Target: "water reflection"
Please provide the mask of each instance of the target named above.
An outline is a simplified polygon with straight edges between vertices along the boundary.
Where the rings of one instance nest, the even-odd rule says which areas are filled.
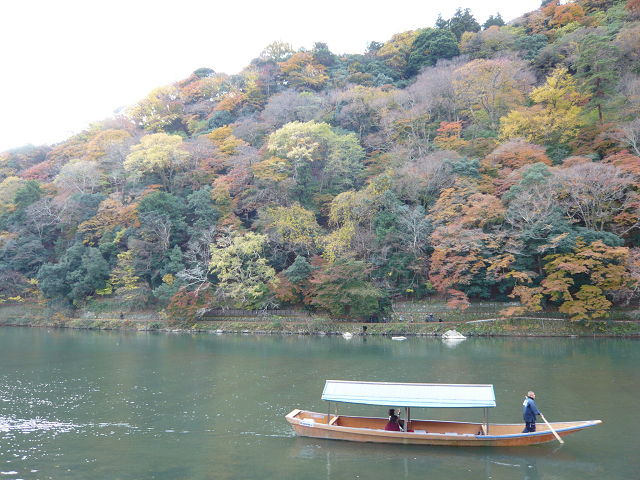
[[[357,462],[362,465],[374,463],[390,463],[395,477],[412,478],[424,478],[427,471],[431,475],[441,471],[444,476],[438,478],[464,478],[469,471],[474,474],[473,478],[481,478],[489,480],[504,479],[528,479],[557,478],[557,474],[563,470],[590,473],[599,472],[600,468],[596,463],[583,460],[572,454],[561,454],[559,446],[552,450],[535,447],[511,449],[431,447],[397,446],[377,444],[365,444],[325,440],[319,441],[299,437],[288,453],[289,459],[299,459],[309,461],[323,461],[326,465],[326,479],[343,478],[345,464]],[[542,471],[555,472],[547,475],[540,473],[538,465],[542,466]]]
[[[445,346],[449,348],[454,348],[458,346],[467,339],[465,338],[461,338],[459,339],[455,338],[447,339],[443,338],[442,341]]]
[[[28,433],[40,431],[46,432],[49,431],[54,431],[58,433],[63,433],[71,431],[79,427],[71,423],[51,421],[38,418],[32,419],[15,419],[13,418],[0,416],[0,433],[6,433],[16,431],[22,433]]]

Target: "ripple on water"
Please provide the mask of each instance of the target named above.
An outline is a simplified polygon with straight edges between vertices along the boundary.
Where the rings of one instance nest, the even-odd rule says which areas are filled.
[[[63,433],[69,432],[81,427],[72,423],[52,421],[38,418],[30,419],[18,419],[0,416],[0,432],[6,433],[9,432],[16,432],[27,433],[39,431],[53,431]]]

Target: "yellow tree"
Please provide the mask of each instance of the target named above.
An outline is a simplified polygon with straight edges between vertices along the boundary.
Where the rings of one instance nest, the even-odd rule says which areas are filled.
[[[88,245],[93,246],[97,245],[105,232],[114,230],[118,227],[122,228],[121,232],[132,225],[136,220],[135,204],[131,205],[125,207],[120,201],[114,198],[107,198],[99,205],[97,214],[79,225],[77,232],[83,236],[83,242]]]
[[[262,51],[260,55],[260,59],[265,61],[272,60],[278,62],[282,62],[286,60],[292,56],[295,52],[291,44],[281,41],[275,41],[270,44]]]
[[[117,298],[128,303],[137,303],[142,304],[146,302],[149,292],[147,285],[135,274],[133,253],[129,250],[119,253],[116,267],[112,271],[110,278],[106,283],[106,287],[101,290],[95,290],[98,295],[108,295],[115,292]]]
[[[147,97],[128,109],[126,115],[145,129],[155,132],[159,132],[180,118],[182,110],[182,106],[179,102],[180,94],[180,90],[172,84],[167,86],[159,87],[151,91]]]
[[[521,105],[525,99],[525,94],[534,82],[526,61],[504,57],[490,60],[474,60],[462,66],[455,70],[453,82],[456,98],[462,110],[467,112],[472,121],[478,125],[488,128],[494,132],[498,130],[501,117],[514,108]]]
[[[544,289],[542,293],[550,295],[552,300],[562,302],[559,308],[561,312],[569,314],[573,320],[593,319],[607,317],[611,303],[604,294],[626,287],[630,280],[629,274],[626,267],[629,259],[629,250],[625,247],[610,247],[599,241],[587,245],[579,240],[573,253],[552,255],[545,258],[548,263],[544,266],[548,276],[541,282]]]
[[[310,88],[316,90],[321,89],[329,79],[326,73],[326,67],[314,61],[311,53],[307,52],[298,52],[286,61],[279,64],[285,78],[294,86]]]
[[[157,133],[142,137],[139,144],[132,147],[131,152],[127,157],[124,163],[125,170],[136,178],[143,175],[156,174],[160,179],[166,192],[171,192],[175,184],[177,174],[187,166],[188,154],[182,147],[182,138],[177,135],[170,136],[164,133]]]
[[[414,31],[407,31],[400,33],[394,34],[389,41],[385,42],[383,46],[377,51],[377,57],[382,58],[388,66],[401,73],[405,71],[413,42],[416,37],[422,32],[422,28]]]
[[[15,209],[15,205],[13,204],[16,192],[25,186],[26,181],[22,178],[14,176],[7,176],[0,184],[0,212],[4,213]]]
[[[359,191],[348,191],[335,196],[331,203],[329,215],[329,224],[336,229],[323,238],[324,250],[324,258],[332,262],[341,256],[348,257],[358,255],[366,259],[372,250],[374,245],[375,233],[373,221],[379,210],[381,198],[390,187],[390,175],[383,174],[372,180],[366,187]]]
[[[100,185],[103,175],[99,168],[98,162],[94,161],[89,161],[74,159],[64,165],[60,170],[54,182],[61,190],[67,190],[76,193],[87,193],[92,194],[96,192]]]
[[[532,107],[512,111],[505,117],[501,118],[501,134],[504,139],[524,138],[531,142],[547,145],[566,142],[576,135],[580,126],[580,115],[582,110],[580,106],[581,96],[576,90],[576,82],[565,66],[560,66],[554,70],[546,80],[545,84],[533,90],[529,98],[537,104]]]
[[[124,130],[107,129],[99,133],[86,144],[85,155],[92,160],[97,160],[106,155],[113,148],[124,144],[132,138],[131,134]]]
[[[289,252],[304,252],[308,257],[317,248],[321,230],[316,220],[315,214],[311,211],[306,209],[296,202],[289,207],[268,208],[262,214],[268,223],[267,229],[272,243],[276,243],[281,245]]]
[[[268,246],[268,236],[249,232],[245,234],[235,234],[220,238],[217,243],[211,245],[211,260],[209,266],[210,272],[217,276],[216,297],[223,306],[239,308],[246,307],[258,308],[263,307],[268,300],[268,290],[266,285],[275,277],[275,270],[269,265],[264,255],[265,251]]]
[[[268,164],[259,165],[258,169],[262,178],[269,178],[268,167],[272,166],[275,170],[273,178],[279,178],[285,171],[291,180],[289,186],[291,195],[296,195],[302,204],[306,203],[312,195],[346,190],[360,184],[364,175],[363,162],[365,155],[354,133],[345,134],[322,122],[317,124],[313,121],[302,123],[296,121],[286,125],[270,135],[267,147],[269,154],[287,161],[283,162],[268,160]]]

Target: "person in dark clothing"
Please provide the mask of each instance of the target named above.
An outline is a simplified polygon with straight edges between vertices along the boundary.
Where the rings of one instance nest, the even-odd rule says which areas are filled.
[[[541,415],[535,404],[535,394],[533,391],[529,391],[523,403],[523,415],[526,426],[522,433],[535,432],[536,428],[535,421],[536,423],[536,415]]]
[[[394,408],[390,408],[388,412],[389,418],[389,422],[395,415],[397,423],[400,425],[401,431],[404,431],[404,421],[399,418],[401,413],[399,408],[398,411],[398,415],[395,414],[395,410]]]
[[[389,421],[385,427],[386,432],[387,431],[402,431],[402,430],[399,423],[398,422],[398,417],[395,415],[391,415]]]

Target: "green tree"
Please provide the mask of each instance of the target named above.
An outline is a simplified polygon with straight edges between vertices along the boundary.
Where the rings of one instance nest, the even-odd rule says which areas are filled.
[[[210,186],[206,186],[198,190],[187,196],[187,206],[185,219],[189,226],[187,230],[190,236],[197,235],[217,224],[220,214],[218,210],[214,205],[211,195],[212,190]]]
[[[318,309],[329,311],[333,315],[347,315],[353,317],[367,317],[379,311],[379,301],[385,298],[385,293],[371,284],[368,280],[370,269],[363,261],[339,259],[334,262],[326,265],[315,271],[310,281],[310,286],[304,302]]]
[[[469,8],[465,8],[463,12],[462,8],[457,8],[455,13],[452,18],[448,22],[448,27],[455,37],[455,38],[458,43],[461,39],[464,32],[471,32],[475,33],[481,31],[481,26],[473,16]]]
[[[596,34],[589,34],[584,38],[575,67],[578,72],[578,76],[584,79],[582,91],[591,97],[587,105],[587,109],[597,109],[600,124],[603,125],[603,108],[614,93],[614,89],[619,79],[619,75],[614,67],[620,54],[620,49],[606,38]]]
[[[27,180],[25,184],[15,192],[13,202],[16,206],[16,209],[10,218],[14,221],[12,222],[21,223],[25,221],[25,212],[28,207],[38,201],[43,194],[39,181],[33,180]]]
[[[147,228],[149,234],[153,232],[153,236],[162,241],[163,236],[158,228],[158,222],[164,219],[164,223],[169,229],[167,232],[166,248],[172,247],[185,241],[186,237],[187,226],[184,214],[187,209],[183,198],[169,193],[159,191],[151,194],[141,199],[138,205],[137,209],[143,228]]]
[[[498,12],[494,18],[494,15],[490,15],[489,17],[482,26],[482,29],[485,30],[492,26],[496,26],[501,27],[505,25],[505,23],[499,12]]]
[[[79,242],[68,249],[57,264],[46,264],[41,267],[37,276],[39,287],[44,297],[66,305],[80,306],[85,302],[88,296],[105,287],[109,274],[109,266],[98,249],[93,247],[87,247]]]
[[[513,48],[517,51],[524,53],[524,57],[526,60],[533,61],[536,57],[539,51],[548,45],[549,41],[545,35],[539,34],[530,35],[517,38],[514,43]]]
[[[11,270],[19,272],[30,277],[30,278],[36,275],[40,267],[47,261],[49,254],[38,236],[23,233],[16,238],[12,238],[6,241],[0,250],[0,257],[2,264],[4,270]]]
[[[184,270],[183,255],[180,248],[177,244],[173,249],[165,253],[165,264],[160,273],[163,281],[161,285],[154,289],[152,293],[155,298],[168,304],[171,299],[186,283],[182,278],[175,275]]]
[[[297,256],[293,264],[283,272],[283,275],[287,276],[291,282],[295,283],[299,283],[307,279],[316,268],[307,261],[305,257]]]
[[[417,74],[421,67],[434,65],[438,59],[450,59],[459,54],[458,43],[454,35],[451,31],[444,29],[438,29],[426,28],[415,38],[412,44],[407,64],[406,71],[407,75],[412,76]]]

